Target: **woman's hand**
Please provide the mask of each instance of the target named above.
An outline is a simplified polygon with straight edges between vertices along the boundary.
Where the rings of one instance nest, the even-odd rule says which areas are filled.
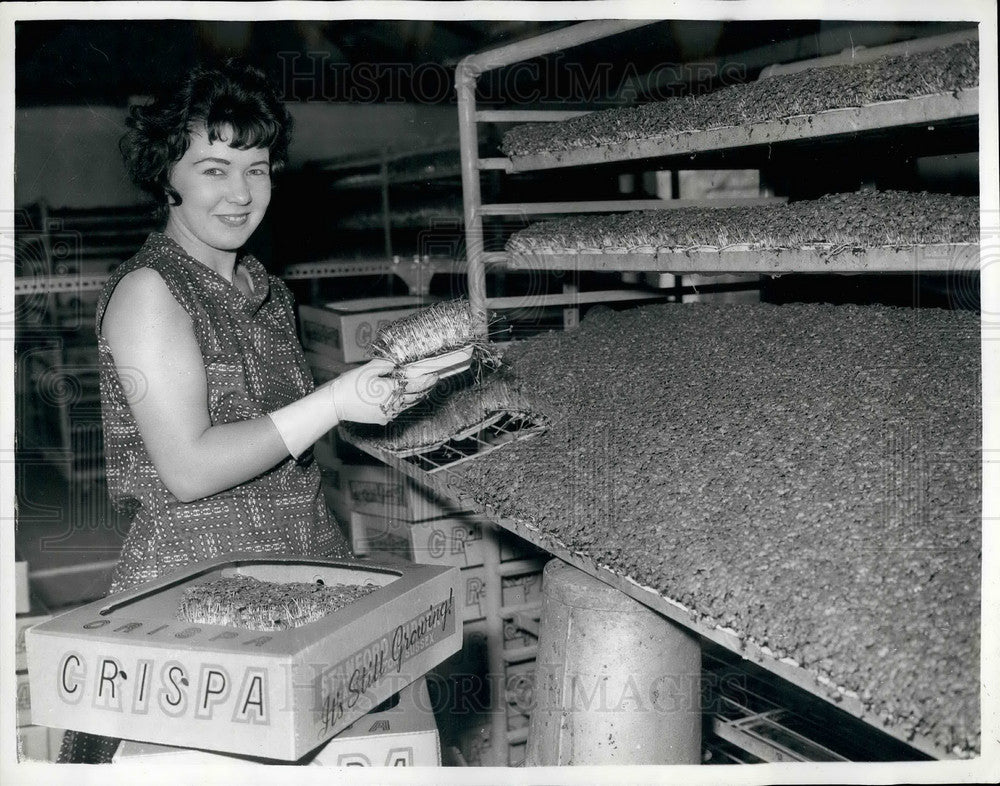
[[[338,422],[349,421],[384,425],[404,411],[424,398],[437,381],[437,376],[432,374],[408,379],[389,376],[395,367],[391,362],[377,358],[360,367],[344,373],[332,382],[333,398]]]
[[[208,409],[208,386],[203,359],[189,316],[177,302],[158,273],[150,269],[139,269],[124,276],[112,295],[103,320],[101,332],[110,347],[146,450],[166,488],[183,502],[206,497],[252,479],[289,456],[298,456],[341,420],[384,424],[423,398],[438,379],[433,375],[406,380],[384,376],[394,367],[387,361],[374,361],[350,371],[286,407],[259,418],[212,426]]]
[[[401,412],[424,397],[437,380],[436,374],[405,380],[391,373],[395,367],[387,361],[375,360],[363,366],[347,372],[297,401],[268,415],[290,454],[297,457],[325,433],[341,422],[348,421],[384,425]]]

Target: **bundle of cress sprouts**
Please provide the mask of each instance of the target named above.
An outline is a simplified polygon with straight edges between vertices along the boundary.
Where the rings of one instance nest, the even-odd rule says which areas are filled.
[[[499,363],[499,356],[489,345],[487,335],[478,331],[468,300],[460,299],[434,304],[390,323],[379,329],[370,346],[371,357],[389,360],[398,366],[443,354],[472,345],[479,362],[494,369]]]
[[[250,576],[236,575],[223,577],[186,589],[182,597],[177,615],[182,620],[193,623],[223,625],[258,631],[275,631],[295,628],[317,620],[360,599],[379,587],[372,585],[261,581]]]

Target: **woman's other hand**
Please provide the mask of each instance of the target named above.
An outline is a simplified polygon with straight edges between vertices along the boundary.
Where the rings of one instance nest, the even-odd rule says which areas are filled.
[[[338,421],[348,421],[384,425],[406,409],[414,405],[424,398],[437,381],[437,376],[432,374],[408,379],[391,376],[395,367],[391,362],[377,358],[360,367],[344,373],[331,383],[334,395],[334,403]]]

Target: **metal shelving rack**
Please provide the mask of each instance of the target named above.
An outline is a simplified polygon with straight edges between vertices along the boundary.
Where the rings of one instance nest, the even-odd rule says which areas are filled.
[[[21,213],[23,218],[16,232],[15,259],[16,266],[15,295],[19,297],[19,411],[24,419],[22,446],[42,452],[67,479],[87,483],[104,478],[98,383],[98,356],[93,324],[97,293],[115,267],[134,252],[154,225],[146,208],[54,209],[43,202]]]
[[[286,280],[306,280],[341,277],[397,275],[407,284],[413,294],[420,294],[429,283],[431,276],[440,273],[460,273],[465,271],[465,263],[459,261],[434,259],[420,262],[377,259],[341,260],[331,259],[290,265],[282,271],[281,277]],[[19,297],[65,293],[94,292],[100,290],[109,278],[110,273],[81,274],[74,272],[65,272],[15,278],[15,295]]]
[[[456,462],[457,466],[442,466],[429,473],[408,459],[399,457],[373,443],[342,432],[345,440],[431,489],[437,497],[454,499],[457,506],[479,511],[492,522],[564,561],[612,586],[703,638],[739,655],[819,698],[836,703],[840,708],[861,719],[866,719],[865,711],[858,695],[815,676],[788,658],[779,659],[767,648],[741,638],[736,631],[705,622],[695,609],[690,608],[650,587],[641,586],[628,576],[595,562],[589,557],[547,534],[530,521],[504,516],[468,495],[463,486],[461,463]],[[928,755],[938,755],[930,742],[918,740],[903,740]],[[878,723],[876,718],[870,718],[872,724]]]
[[[400,227],[393,214],[391,188],[458,177],[461,171],[458,161],[459,150],[456,141],[402,150],[385,149],[377,153],[311,162],[309,168],[332,178],[330,191],[348,193],[378,190],[380,194],[380,225],[383,241],[383,254],[352,259],[336,257],[288,265],[281,272],[282,278],[288,281],[316,280],[326,278],[373,276],[396,276],[402,280],[412,295],[427,295],[432,277],[439,274],[465,274],[466,262],[455,255],[413,254],[405,255],[397,253],[392,237],[394,230]],[[461,218],[455,215],[455,237],[461,236]]]
[[[873,249],[856,253],[825,247],[766,254],[750,250],[671,252],[644,254],[531,254],[487,253],[484,249],[483,216],[516,213],[598,212],[616,208],[605,203],[483,204],[479,180],[484,171],[498,170],[509,173],[618,161],[622,162],[771,143],[813,140],[862,132],[888,132],[904,126],[952,121],[975,121],[978,117],[978,90],[831,111],[782,122],[671,135],[655,140],[528,157],[480,158],[478,124],[488,122],[559,121],[576,114],[567,112],[479,110],[476,104],[476,80],[487,71],[629,31],[651,22],[599,21],[580,24],[465,58],[456,71],[461,142],[464,210],[470,301],[484,332],[488,310],[507,306],[505,300],[486,296],[485,265],[500,262],[514,268],[664,272],[827,273],[920,273],[978,269],[979,244]],[[694,610],[595,561],[539,530],[532,522],[504,517],[462,491],[462,464],[421,467],[374,444],[348,437],[354,444],[435,490],[483,512],[500,526],[611,585],[690,630],[875,727],[879,719],[869,716],[859,696],[804,668],[791,658],[782,658],[733,631],[704,621]],[[763,751],[761,740],[751,732],[779,720],[749,715],[746,722],[718,722],[716,731],[731,743]],[[887,733],[929,757],[950,757],[929,739],[906,737],[890,728]],[[571,304],[577,296],[568,291],[561,296],[532,298],[529,302]]]
[[[382,215],[385,255],[356,258],[331,258],[288,265],[279,274],[287,281],[315,280],[324,278],[398,276],[413,294],[426,294],[433,275],[464,273],[466,268],[463,260],[439,257],[421,258],[400,258],[394,254],[391,240],[392,218],[389,191],[390,186],[458,176],[460,171],[457,161],[458,147],[454,143],[402,151],[383,151],[376,155],[358,156],[315,163],[314,168],[327,173],[359,171],[358,176],[346,176],[331,186],[336,190],[380,189],[382,197]],[[94,261],[68,267],[51,263],[52,254],[46,244],[44,253],[49,259],[45,271],[31,270],[32,274],[15,277],[15,296],[70,294],[98,291],[102,288],[115,264],[132,255],[142,242],[136,243],[104,248],[103,266]],[[456,162],[442,168],[429,164],[410,172],[393,173],[391,165],[413,159],[418,161],[449,152],[456,153]],[[101,227],[101,215],[89,217],[90,236],[113,236]],[[47,238],[48,212],[43,204],[40,237]],[[148,230],[153,228],[147,220],[143,225]]]
[[[671,250],[632,253],[538,252],[511,255],[507,264],[510,269],[601,270],[688,273],[758,273],[762,275],[778,275],[786,273],[944,273],[978,269],[979,244],[971,243],[957,244],[929,244],[906,248],[845,249],[834,246],[794,249],[768,250],[753,250],[748,248]]]
[[[896,272],[945,273],[978,265],[979,244],[947,246],[917,246],[905,249],[871,249],[861,253],[842,254],[837,248],[816,248],[782,252],[730,251],[663,252],[647,254],[530,254],[486,253],[483,249],[483,217],[492,215],[585,212],[605,212],[619,208],[605,202],[495,205],[482,203],[479,175],[486,170],[513,173],[658,158],[874,132],[887,132],[907,126],[978,120],[979,89],[837,109],[764,123],[666,134],[660,137],[534,155],[480,158],[478,125],[483,123],[557,122],[586,113],[542,110],[479,110],[476,103],[476,83],[485,72],[623,33],[655,22],[651,20],[586,22],[462,59],[456,74],[462,156],[464,209],[470,300],[483,325],[489,308],[500,308],[486,295],[484,265],[503,262],[512,269],[603,270],[684,273]],[[969,37],[961,33],[920,41],[864,50],[866,60],[885,54],[944,45]],[[624,201],[620,209],[670,209],[672,201],[656,200],[630,208]]]

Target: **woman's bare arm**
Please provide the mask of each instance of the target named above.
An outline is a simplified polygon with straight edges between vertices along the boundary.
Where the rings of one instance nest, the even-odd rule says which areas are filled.
[[[210,422],[205,368],[189,316],[173,297],[162,278],[153,270],[143,267],[124,276],[111,296],[100,328],[111,349],[117,368],[139,377],[141,384],[124,384],[141,435],[151,459],[166,488],[182,501],[191,501],[231,488],[268,470],[290,454],[269,416],[213,427]]]

